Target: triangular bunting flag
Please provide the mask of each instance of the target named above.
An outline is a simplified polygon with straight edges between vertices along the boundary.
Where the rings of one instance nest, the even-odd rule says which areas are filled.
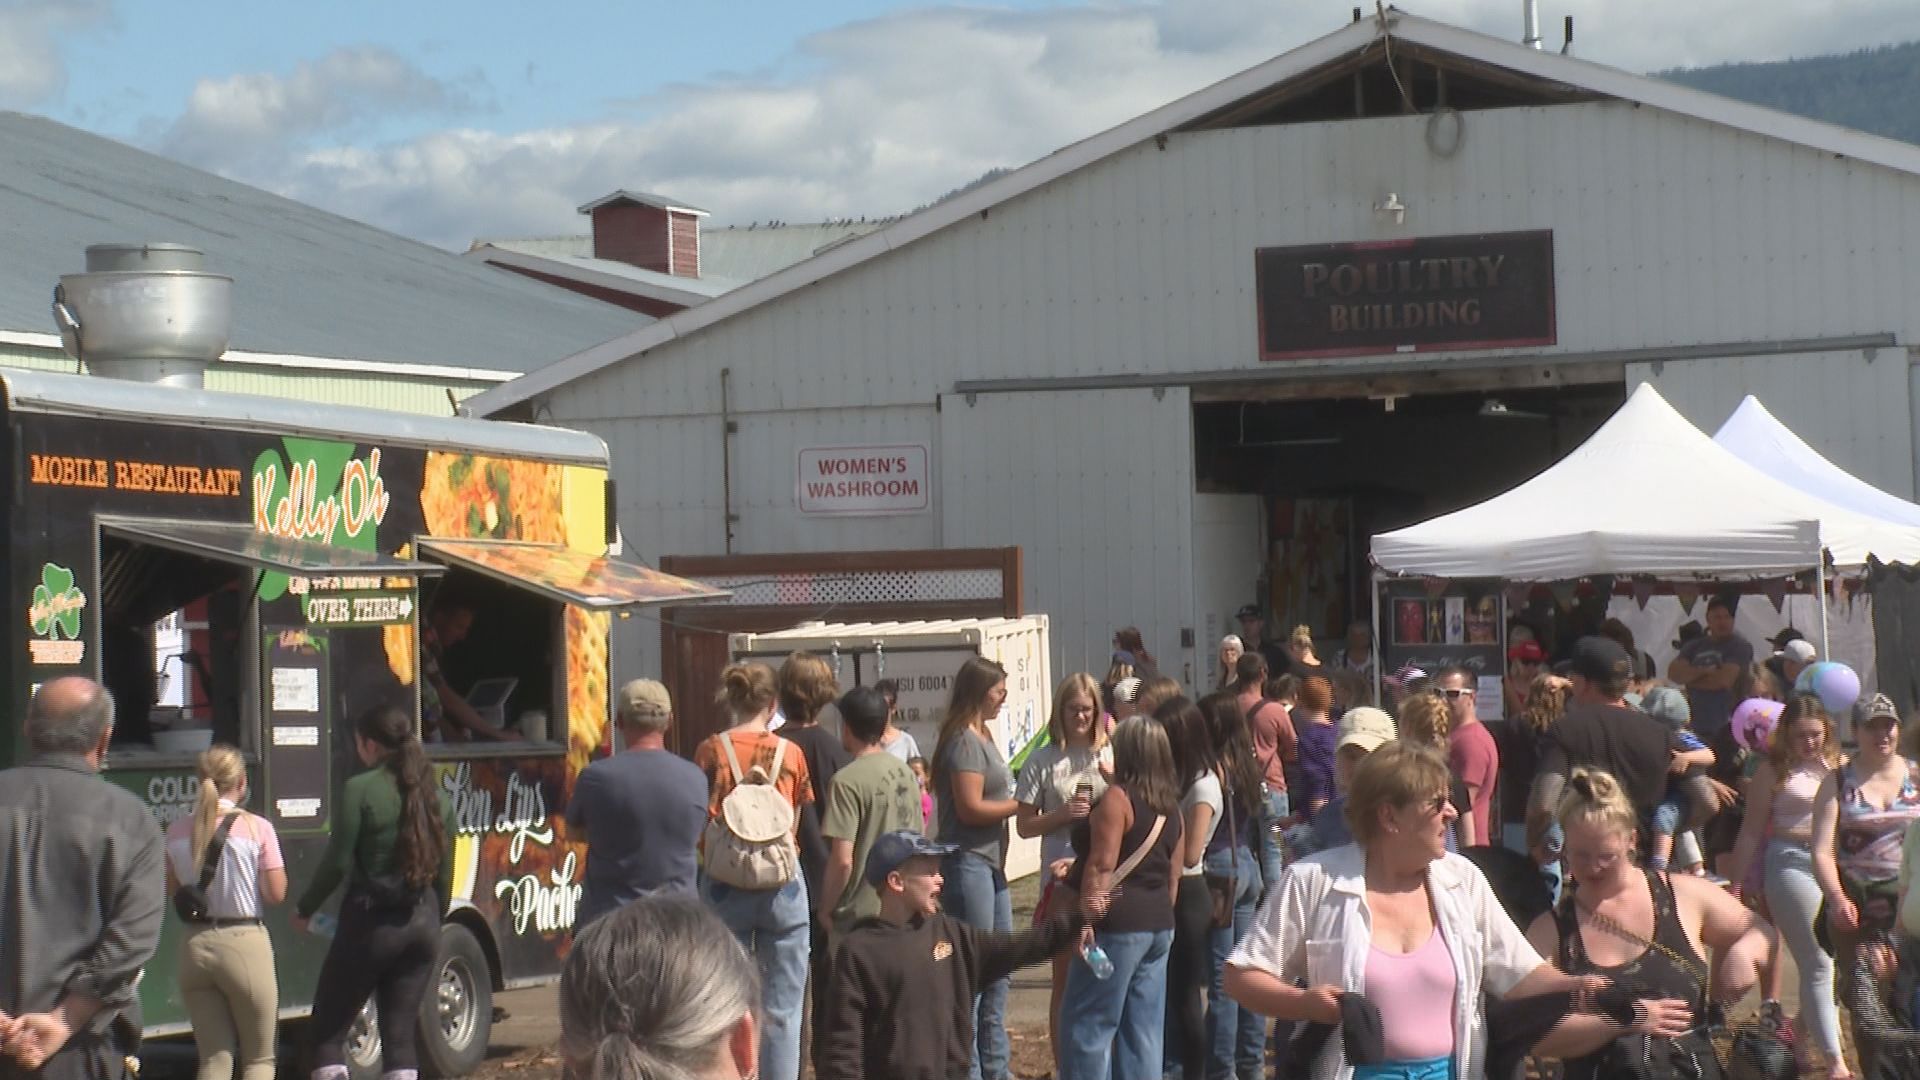
[[[1700,585],[1694,583],[1676,583],[1674,587],[1674,593],[1682,606],[1683,614],[1690,615],[1701,593]]]
[[[1777,613],[1784,614],[1784,609],[1788,583],[1785,579],[1772,579],[1764,582],[1761,589],[1762,593],[1775,608]]]

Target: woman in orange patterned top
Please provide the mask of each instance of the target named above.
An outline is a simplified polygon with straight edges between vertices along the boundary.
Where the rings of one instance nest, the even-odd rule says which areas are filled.
[[[796,858],[788,881],[768,889],[744,889],[703,876],[704,896],[755,959],[763,975],[762,1012],[765,1020],[759,1058],[761,1080],[797,1080],[800,1063],[801,1026],[810,955],[810,905],[804,876],[798,872]],[[759,770],[793,808],[796,842],[803,822],[817,829],[813,809],[814,796],[805,758],[799,747],[768,730],[776,698],[774,671],[762,664],[735,663],[723,671],[719,700],[732,714],[735,726],[704,741],[694,753],[694,763],[709,777],[709,818],[720,818],[723,803],[745,777]]]

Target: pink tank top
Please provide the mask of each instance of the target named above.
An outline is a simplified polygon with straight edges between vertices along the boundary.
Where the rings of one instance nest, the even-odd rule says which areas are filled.
[[[1776,791],[1773,803],[1772,830],[1776,837],[1794,836],[1804,838],[1811,833],[1815,798],[1826,771],[1823,767],[1803,765],[1795,767]]]
[[[1425,944],[1408,955],[1395,954],[1375,946],[1370,949],[1364,977],[1366,996],[1379,1010],[1385,1035],[1385,1051],[1389,1061],[1412,1062],[1451,1056],[1455,1047],[1453,1020],[1457,984],[1450,951],[1437,927]]]

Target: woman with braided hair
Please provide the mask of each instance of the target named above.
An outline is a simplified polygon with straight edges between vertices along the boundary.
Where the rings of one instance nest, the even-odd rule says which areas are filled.
[[[344,1055],[346,1036],[363,1003],[371,996],[377,1001],[385,1080],[416,1080],[418,1074],[417,1021],[438,948],[440,919],[447,907],[452,875],[452,808],[433,784],[433,773],[407,711],[389,704],[363,713],[355,726],[355,748],[365,770],[347,781],[337,805],[328,847],[316,876],[300,898],[292,925],[299,932],[344,881],[346,886],[336,933],[317,980],[311,1023],[316,1038],[313,1080],[344,1080],[348,1073]]]
[[[706,905],[690,898],[656,894],[635,901],[594,922],[576,938],[562,972],[559,989],[560,1049],[570,1074],[578,1080],[735,1080],[756,1075],[760,1040],[760,984],[755,964],[738,940]]]

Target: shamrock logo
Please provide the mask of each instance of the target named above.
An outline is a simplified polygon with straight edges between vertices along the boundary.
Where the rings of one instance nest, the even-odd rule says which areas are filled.
[[[63,637],[70,640],[78,639],[80,631],[80,612],[86,605],[86,597],[74,584],[74,575],[70,569],[48,563],[43,565],[42,582],[34,588],[29,615],[33,631],[38,635],[56,640]]]

